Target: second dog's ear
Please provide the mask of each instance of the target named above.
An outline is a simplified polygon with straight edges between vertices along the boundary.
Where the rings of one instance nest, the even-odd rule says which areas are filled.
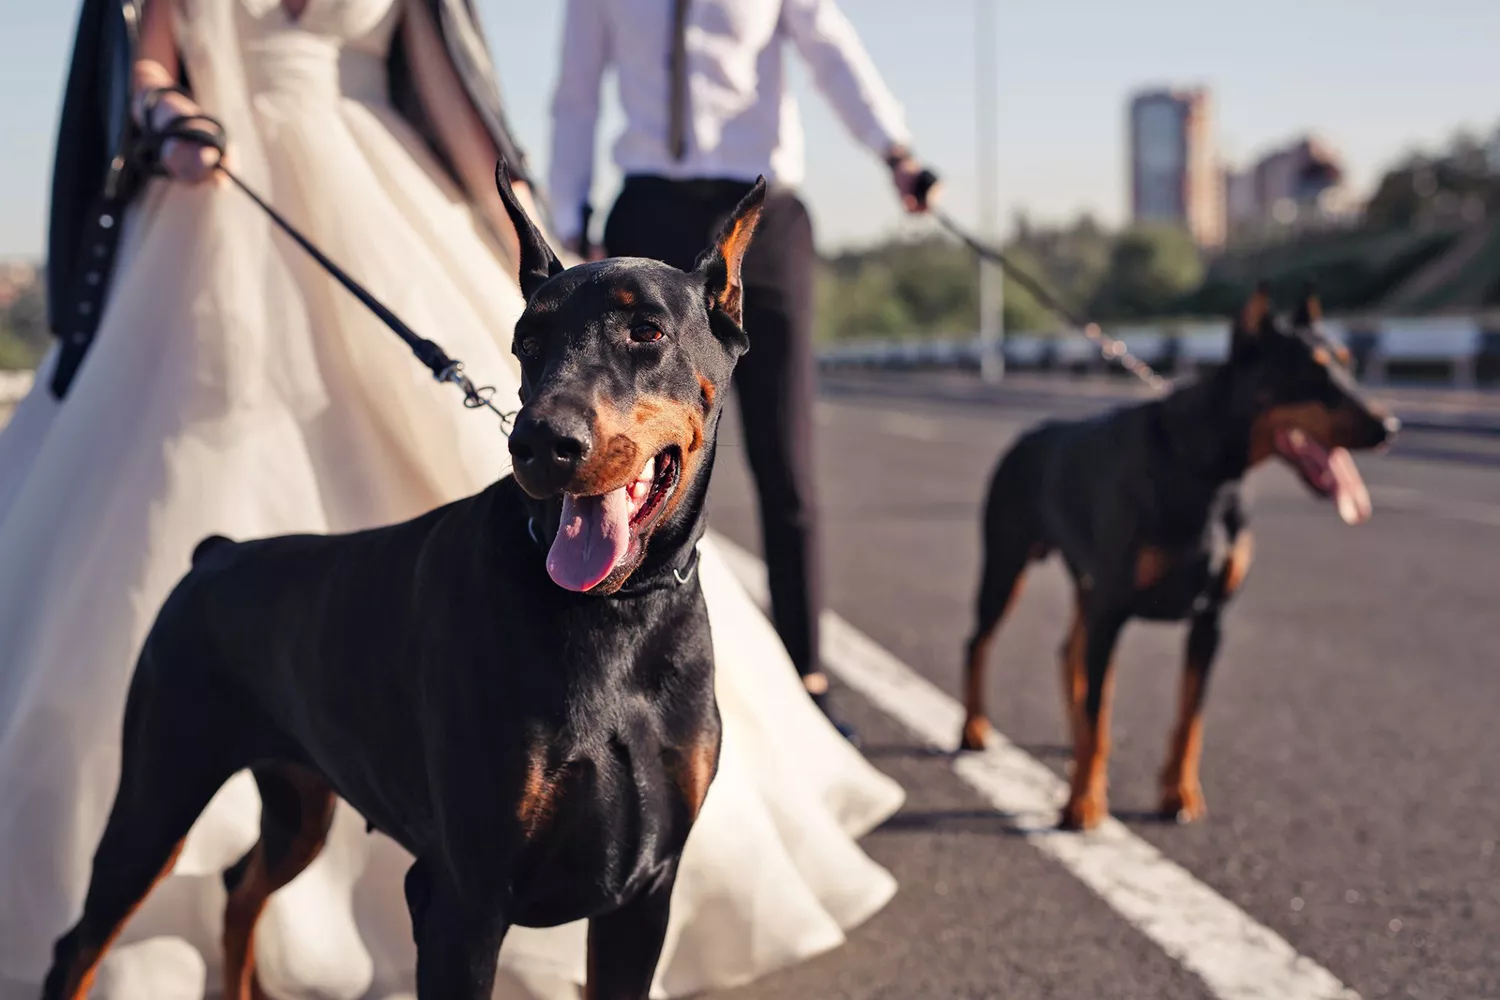
[[[742,321],[743,284],[741,275],[743,259],[751,243],[766,198],[767,184],[762,176],[745,196],[721,228],[712,246],[700,256],[696,269],[705,276],[705,287],[711,308],[722,312],[738,326]]]
[[[1259,342],[1264,331],[1272,318],[1272,306],[1269,295],[1268,283],[1261,282],[1238,313],[1232,326],[1230,349],[1230,362],[1244,358]]]
[[[539,230],[516,198],[505,162],[501,159],[496,166],[496,184],[498,192],[516,232],[519,243],[518,281],[524,297],[529,300],[536,290],[549,278],[564,271],[564,267]]]

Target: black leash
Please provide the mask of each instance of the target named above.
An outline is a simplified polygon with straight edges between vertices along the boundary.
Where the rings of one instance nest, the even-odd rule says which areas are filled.
[[[502,433],[508,435],[516,414],[500,410],[493,401],[495,387],[479,387],[466,375],[462,362],[449,356],[439,345],[419,335],[349,274],[336,264],[309,239],[222,162],[227,142],[222,124],[207,115],[180,116],[159,130],[151,126],[152,113],[163,95],[170,92],[185,93],[178,87],[163,87],[148,92],[143,101],[143,120],[147,123],[141,140],[142,152],[148,159],[149,169],[161,174],[160,153],[162,144],[171,138],[216,150],[218,159],[214,166],[249,198],[286,234],[405,343],[419,361],[431,371],[438,382],[455,384],[464,393],[464,407],[471,409],[488,408],[500,419]]]
[[[930,206],[929,211],[940,224],[978,256],[999,266],[1007,275],[1036,299],[1039,304],[1096,344],[1104,357],[1117,363],[1158,392],[1167,388],[1168,382],[1146,363],[1131,353],[1123,341],[1105,335],[1098,324],[1078,315],[1066,305],[1039,280],[1013,263],[1002,250],[980,241],[940,209]],[[937,179],[929,170],[917,179],[917,197],[923,201]]]

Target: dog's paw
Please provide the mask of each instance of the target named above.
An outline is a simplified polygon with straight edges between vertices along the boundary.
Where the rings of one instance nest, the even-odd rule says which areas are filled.
[[[982,716],[976,716],[966,719],[960,739],[959,749],[965,751],[975,751],[982,750],[987,747],[992,728],[986,717]]]
[[[1102,794],[1087,794],[1071,798],[1062,811],[1057,824],[1060,830],[1071,831],[1085,831],[1094,829],[1099,826],[1108,815],[1108,806],[1106,797]]]
[[[1160,802],[1159,813],[1164,820],[1181,824],[1189,823],[1202,819],[1207,813],[1206,803],[1200,786],[1169,786],[1163,788]]]

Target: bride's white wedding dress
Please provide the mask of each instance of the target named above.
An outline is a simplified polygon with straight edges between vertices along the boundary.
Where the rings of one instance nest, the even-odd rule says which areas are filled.
[[[214,531],[242,537],[297,531],[339,531],[399,520],[481,488],[507,469],[506,445],[493,420],[463,409],[453,389],[437,385],[389,332],[282,240],[235,190],[156,183],[130,215],[111,300],[92,353],[63,406],[46,395],[45,373],[0,438],[0,999],[35,997],[55,937],[75,919],[117,779],[124,694],[139,642],[197,540]],[[487,233],[416,135],[386,104],[384,58],[399,17],[398,0],[313,0],[295,23],[275,0],[181,0],[176,33],[199,101],[226,121],[239,170],[401,315],[513,400],[518,380],[505,347],[523,302]],[[774,634],[707,540],[700,568],[714,632],[725,740],[720,773],[688,845],[657,989],[673,996],[735,983],[832,947],[890,897],[895,884],[853,841],[898,808],[902,791],[854,754],[811,706]],[[413,950],[400,882],[410,858],[342,806],[327,848],[310,869],[274,898],[256,936],[261,979],[274,997],[387,997],[410,989]],[[196,826],[176,867],[134,918],[102,969],[96,993],[117,1000],[175,1000],[217,993],[222,871],[256,839],[258,807],[253,785],[244,774],[227,784]],[[503,950],[500,997],[577,998],[584,968],[584,927],[513,931]]]

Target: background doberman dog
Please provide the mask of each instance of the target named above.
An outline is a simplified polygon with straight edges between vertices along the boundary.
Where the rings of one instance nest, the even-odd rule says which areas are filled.
[[[1371,513],[1367,491],[1346,449],[1372,448],[1389,441],[1399,422],[1360,397],[1343,348],[1321,336],[1319,304],[1310,291],[1290,326],[1275,317],[1264,287],[1254,294],[1234,323],[1229,361],[1215,373],[1157,400],[1082,421],[1047,423],[1021,436],[994,472],[983,517],[984,559],[976,625],[967,649],[964,749],[981,749],[990,731],[984,708],[984,668],[991,637],[1018,594],[1027,565],[1059,551],[1076,583],[1076,610],[1061,652],[1065,708],[1073,730],[1074,756],[1070,797],[1059,821],[1064,829],[1094,828],[1107,814],[1106,783],[1113,649],[1128,618],[1190,622],[1178,718],[1161,778],[1160,812],[1186,822],[1205,813],[1198,771],[1202,737],[1201,715],[1211,663],[1219,646],[1221,610],[1243,582],[1251,561],[1251,539],[1238,485],[1247,471],[1273,454],[1293,467],[1312,491],[1335,502],[1342,520],[1356,525]]]
[[[744,199],[692,273],[642,259],[611,259],[565,270],[516,202],[502,166],[496,183],[521,239],[520,284],[529,302],[514,331],[524,402],[510,442],[515,472],[479,494],[393,527],[336,537],[294,536],[239,543],[209,538],[157,617],[136,667],[126,708],[121,779],[79,922],[57,942],[45,1000],[82,1000],[105,948],[173,860],[195,819],[226,778],[249,767],[263,802],[260,841],[227,874],[224,995],[229,1000],[255,998],[254,927],[267,898],[311,863],[324,842],[338,794],[417,858],[404,883],[417,945],[417,992],[423,999],[489,998],[501,941],[511,925],[548,926],[588,917],[588,996],[602,1000],[646,998],[662,946],[680,853],[717,767],[720,739],[707,611],[694,570],[723,391],[748,341],[740,325],[740,268],[765,196],[762,182]]]

